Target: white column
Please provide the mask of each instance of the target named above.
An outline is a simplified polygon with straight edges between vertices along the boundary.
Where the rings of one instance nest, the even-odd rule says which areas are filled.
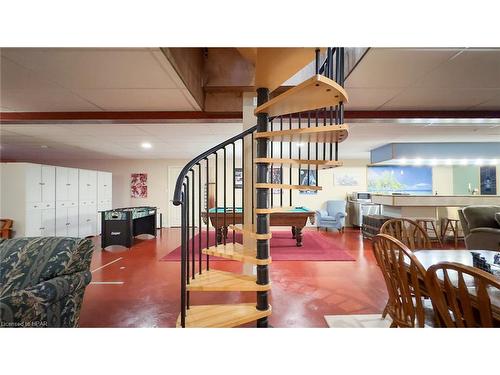
[[[255,214],[252,208],[252,197],[255,193],[252,184],[252,171],[254,167],[252,159],[252,152],[251,147],[253,147],[250,140],[250,137],[246,137],[244,153],[243,157],[245,162],[244,179],[244,223],[244,229],[251,232],[255,232],[255,231],[252,225],[252,218]],[[254,114],[256,95],[254,92],[243,93],[243,131],[255,125],[257,121],[256,117]],[[243,244],[249,255],[256,256],[256,239],[243,235]],[[249,275],[256,274],[256,267],[250,264],[245,263],[243,267],[243,273]]]

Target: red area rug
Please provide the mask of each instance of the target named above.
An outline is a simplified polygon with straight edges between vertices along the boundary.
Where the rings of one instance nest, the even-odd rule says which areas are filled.
[[[319,232],[303,231],[303,247],[295,247],[296,242],[292,237],[290,231],[272,231],[273,236],[270,241],[271,251],[271,256],[273,261],[353,261],[355,260],[338,241]],[[180,261],[181,253],[180,246],[160,259],[160,261]],[[195,234],[195,257],[198,259],[199,236]],[[202,233],[202,248],[206,248],[206,232]],[[242,234],[236,233],[235,238],[236,242],[242,243]],[[209,241],[212,246],[215,242],[214,237],[215,233],[211,231]],[[210,257],[211,260],[218,261],[230,261],[232,260],[216,257]],[[232,242],[232,233],[231,230],[228,235],[227,243]],[[191,247],[190,249],[190,258],[191,256]]]

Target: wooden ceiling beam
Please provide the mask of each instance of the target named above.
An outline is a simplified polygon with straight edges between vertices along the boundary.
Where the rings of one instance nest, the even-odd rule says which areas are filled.
[[[6,124],[13,123],[33,123],[62,122],[69,123],[73,122],[118,123],[157,123],[180,122],[201,122],[242,121],[242,112],[217,112],[195,111],[130,111],[128,112],[0,112],[0,123]],[[431,119],[435,118],[442,119],[500,119],[500,110],[496,111],[384,111],[354,111],[345,110],[345,119],[369,120],[378,119]]]

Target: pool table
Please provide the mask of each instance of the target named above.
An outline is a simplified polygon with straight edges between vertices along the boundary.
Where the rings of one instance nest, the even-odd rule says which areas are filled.
[[[291,228],[292,238],[296,240],[296,246],[302,246],[302,229],[307,223],[308,218],[312,224],[314,224],[315,218],[315,212],[303,207],[296,207],[285,212],[277,212],[270,214],[270,226],[290,226]],[[233,208],[231,207],[226,208],[226,222],[224,223],[224,207],[218,207],[217,210],[214,208],[209,209],[208,215],[211,224],[216,230],[218,243],[222,242],[223,236],[227,236],[228,226],[233,224]],[[242,224],[243,213],[242,208],[235,208],[234,215],[234,224]],[[207,216],[206,212],[202,212],[202,217],[206,225]]]

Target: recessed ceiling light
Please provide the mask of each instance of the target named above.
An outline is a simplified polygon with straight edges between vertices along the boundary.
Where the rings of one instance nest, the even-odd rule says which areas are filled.
[[[151,143],[145,142],[144,141],[141,145],[142,148],[148,149],[152,148],[152,147]]]

